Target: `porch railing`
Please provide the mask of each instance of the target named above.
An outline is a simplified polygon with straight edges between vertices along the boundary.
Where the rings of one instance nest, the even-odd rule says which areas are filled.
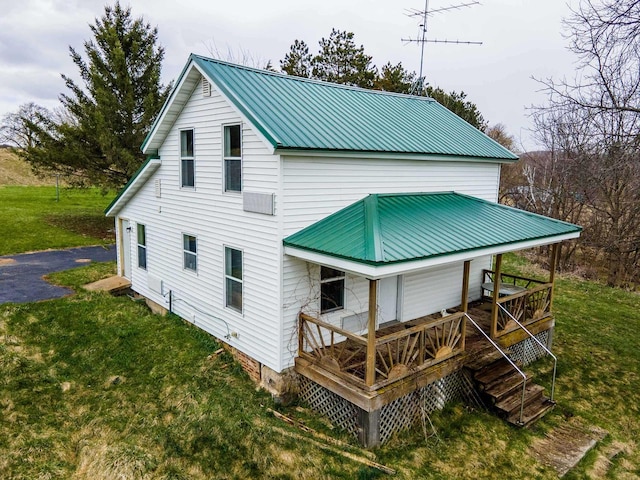
[[[496,325],[491,326],[496,338],[520,328],[519,324],[525,325],[551,315],[551,303],[553,284],[533,279],[501,273],[501,284],[515,285],[524,289],[520,292],[505,296],[498,296],[497,305]],[[484,280],[493,283],[495,271],[484,270]]]
[[[465,348],[466,317],[462,311],[434,320],[425,320],[413,325],[409,322],[398,325],[399,329],[394,332],[377,336],[375,343],[375,357],[373,382],[366,384],[367,337],[350,332],[303,313],[299,314],[299,357],[318,363],[331,372],[364,388],[377,389],[453,357],[463,352]]]

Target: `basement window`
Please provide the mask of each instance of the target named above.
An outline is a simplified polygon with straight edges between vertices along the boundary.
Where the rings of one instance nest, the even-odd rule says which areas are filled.
[[[325,313],[337,310],[344,309],[344,304],[345,276],[345,272],[328,267],[321,266],[321,313]]]

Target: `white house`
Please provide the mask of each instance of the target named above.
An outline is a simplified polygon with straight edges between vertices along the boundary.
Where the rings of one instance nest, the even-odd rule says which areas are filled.
[[[282,390],[282,374],[295,370],[300,376],[301,395],[339,424],[360,436],[365,445],[376,445],[403,426],[386,414],[414,390],[433,388],[434,383],[458,374],[471,356],[465,344],[473,315],[468,305],[478,309],[477,323],[500,348],[521,346],[546,332],[543,343],[549,348],[554,321],[551,312],[553,272],[549,281],[522,279],[500,272],[501,253],[543,245],[552,245],[579,236],[580,227],[496,204],[501,164],[517,161],[516,156],[431,99],[362,89],[297,78],[191,55],[142,148],[149,158],[105,212],[116,219],[119,274],[130,280],[133,291],[231,345],[262,385]],[[491,299],[483,328],[481,299]]]

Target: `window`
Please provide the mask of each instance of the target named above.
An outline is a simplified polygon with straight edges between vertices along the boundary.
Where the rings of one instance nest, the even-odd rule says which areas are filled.
[[[225,306],[233,309],[242,312],[243,302],[243,254],[241,250],[234,249],[229,247],[225,247]]]
[[[138,267],[146,270],[147,266],[146,238],[145,225],[141,224],[137,224],[137,245],[138,263]]]
[[[224,127],[224,143],[223,150],[225,178],[225,191],[241,192],[242,188],[242,156],[241,125],[228,125]]]
[[[181,163],[181,183],[182,187],[195,187],[194,154],[194,130],[184,130],[180,131]]]
[[[190,270],[197,271],[197,240],[195,236],[187,235],[183,235],[184,268]]]
[[[345,308],[344,307],[344,296],[345,276],[344,272],[329,267],[321,266],[321,313],[324,313]]]

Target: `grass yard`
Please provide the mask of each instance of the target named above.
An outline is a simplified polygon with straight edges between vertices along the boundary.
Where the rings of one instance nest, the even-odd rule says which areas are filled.
[[[149,479],[275,478],[284,479],[358,479],[383,478],[387,475],[344,457],[306,433],[273,417],[266,409],[273,406],[270,397],[256,388],[228,354],[210,355],[220,347],[211,337],[174,317],[164,318],[150,314],[146,307],[129,299],[81,291],[76,296],[33,304],[0,306],[0,478]],[[561,278],[556,299],[557,324],[554,347],[559,359],[557,407],[531,430],[518,430],[485,412],[472,411],[457,403],[430,415],[438,435],[426,439],[421,425],[397,437],[375,452],[377,461],[397,470],[396,479],[464,479],[557,479],[555,472],[537,463],[528,453],[530,443],[572,415],[607,430],[611,433],[567,478],[639,479],[640,475],[640,337],[640,296],[571,278]],[[282,412],[325,434],[352,443],[342,449],[361,457],[366,454],[341,432],[333,432],[323,419],[300,406],[284,408]],[[54,275],[55,282],[75,287],[113,273],[114,264],[97,264]],[[550,363],[545,359],[536,367],[543,379],[549,373]],[[508,265],[527,270],[529,266],[515,257],[509,257]]]
[[[0,239],[0,256],[31,251],[111,243],[115,241],[113,219],[105,217],[103,212],[115,194],[102,195],[99,189],[78,189],[60,188],[60,201],[56,201],[56,187],[34,186],[0,186],[0,224],[3,230]]]

